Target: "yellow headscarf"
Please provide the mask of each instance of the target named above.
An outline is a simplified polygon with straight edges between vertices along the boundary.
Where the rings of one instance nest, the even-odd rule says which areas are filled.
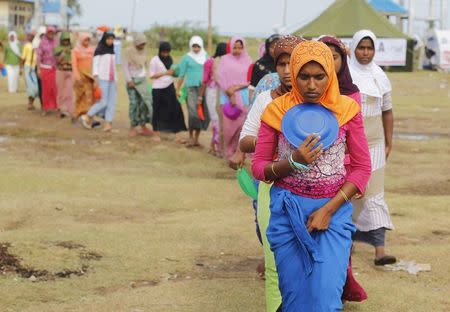
[[[292,52],[290,62],[290,67],[292,86],[292,90],[284,95],[276,99],[270,103],[263,114],[261,119],[271,127],[281,132],[281,125],[283,117],[288,110],[296,105],[305,102],[297,85],[297,77],[302,67],[309,62],[314,61],[320,64],[324,69],[328,77],[328,84],[325,92],[319,100],[320,104],[334,113],[340,126],[344,125],[354,117],[360,110],[360,106],[357,102],[350,98],[339,93],[339,86],[335,69],[333,56],[330,48],[321,42],[315,41],[304,41],[298,45]]]

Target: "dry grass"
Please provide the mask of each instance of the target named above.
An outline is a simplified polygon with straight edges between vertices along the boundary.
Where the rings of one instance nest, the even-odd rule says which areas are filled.
[[[33,282],[10,271],[0,277],[0,311],[252,311],[263,311],[263,285],[254,272],[261,251],[254,233],[253,214],[250,202],[239,191],[233,175],[222,161],[208,156],[205,152],[188,150],[167,140],[158,145],[144,138],[131,139],[127,137],[127,100],[124,87],[119,85],[119,106],[115,126],[119,131],[111,134],[85,131],[53,116],[43,118],[25,110],[25,94],[7,95],[2,78],[0,100],[0,242],[11,242],[10,252],[18,257],[24,267],[48,271],[47,275]],[[387,171],[387,196],[397,230],[388,235],[389,250],[399,258],[432,264],[432,271],[418,276],[380,271],[372,265],[372,249],[358,244],[354,260],[355,272],[369,294],[369,300],[362,304],[347,304],[346,311],[450,311],[450,273],[450,212],[448,203],[450,199],[450,143],[448,122],[450,110],[448,77],[438,73],[392,74],[395,91],[396,128],[398,132],[435,134],[438,138],[428,141],[407,141],[396,139],[394,152]],[[85,275],[66,278],[54,277],[60,271],[76,271],[82,268]],[[209,134],[202,137],[206,145]]]

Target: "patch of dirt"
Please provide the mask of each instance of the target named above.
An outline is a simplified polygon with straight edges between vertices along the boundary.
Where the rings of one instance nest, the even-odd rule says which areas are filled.
[[[444,196],[450,194],[450,179],[439,181],[433,181],[432,183],[428,183],[423,182],[415,184],[399,187],[390,188],[386,188],[387,191],[399,194],[421,195],[430,196]]]
[[[73,276],[82,276],[86,274],[89,269],[88,264],[84,263],[79,268],[73,269],[65,269],[55,272],[50,272],[47,270],[38,270],[34,268],[26,267],[21,263],[21,259],[8,251],[12,244],[6,242],[4,243],[0,243],[0,274],[15,273],[23,278],[31,279],[33,282],[38,280],[43,281],[53,280],[59,278],[69,278]],[[79,258],[83,261],[100,260],[103,256],[93,251],[86,250],[86,247],[80,244],[69,241],[62,241],[60,242],[54,242],[53,245],[71,250],[76,249],[80,249]]]
[[[203,257],[198,258],[195,262],[196,268],[195,272],[190,272],[189,276],[196,277],[203,279],[228,278],[241,278],[244,273],[255,277],[257,276],[256,269],[261,262],[263,258],[253,257],[248,257],[244,258],[231,255],[224,255],[219,258]]]
[[[446,230],[433,230],[431,233],[436,236],[440,237],[441,238],[448,238],[450,235],[450,231]]]

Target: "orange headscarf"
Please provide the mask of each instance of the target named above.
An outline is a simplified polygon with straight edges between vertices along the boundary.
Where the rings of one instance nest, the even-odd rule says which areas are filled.
[[[263,114],[261,119],[271,127],[281,132],[281,125],[283,117],[288,110],[296,105],[305,102],[296,83],[298,74],[303,66],[312,61],[319,63],[324,69],[328,77],[328,84],[325,92],[319,100],[320,104],[334,113],[340,126],[344,125],[354,117],[360,110],[359,104],[351,98],[340,94],[338,81],[335,71],[334,61],[330,48],[323,43],[316,41],[304,41],[298,45],[291,54],[290,67],[292,86],[292,90],[284,95],[272,101],[268,106]]]

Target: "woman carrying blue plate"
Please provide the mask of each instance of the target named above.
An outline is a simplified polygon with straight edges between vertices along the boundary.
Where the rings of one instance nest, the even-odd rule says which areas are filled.
[[[292,90],[271,102],[262,116],[253,163],[253,176],[262,181],[275,181],[271,191],[270,222],[266,235],[274,253],[279,277],[279,285],[282,297],[282,311],[292,312],[303,311],[340,311],[342,307],[342,297],[353,234],[356,229],[352,222],[352,206],[350,200],[356,193],[364,191],[371,172],[370,156],[359,105],[349,97],[340,95],[332,52],[325,44],[314,41],[306,41],[299,44],[292,53],[290,63]],[[322,137],[312,134],[305,137],[303,132],[288,131],[285,136],[282,129],[296,128],[299,124],[303,129],[314,128],[321,129]],[[351,159],[351,172],[347,175],[344,163],[346,145]],[[296,142],[301,138],[300,146],[294,146],[289,142]],[[317,104],[317,111],[310,108]],[[295,114],[288,113],[293,107]],[[311,103],[306,106],[298,103]]]

